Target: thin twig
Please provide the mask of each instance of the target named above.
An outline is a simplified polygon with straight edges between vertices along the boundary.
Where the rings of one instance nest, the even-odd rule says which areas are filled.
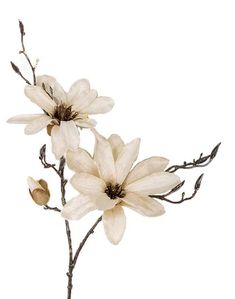
[[[102,216],[100,216],[96,221],[89,231],[87,233],[82,241],[79,246],[74,256],[73,261],[73,268],[75,267],[77,260],[81,251],[89,237],[89,236],[93,234],[95,229],[97,226],[102,220]]]
[[[185,193],[184,191],[181,195],[181,199],[177,201],[170,200],[169,198],[166,198],[170,195],[174,193],[180,189],[181,189],[185,182],[186,181],[183,181],[175,187],[170,191],[167,193],[163,195],[149,195],[149,197],[159,199],[163,201],[165,201],[169,203],[175,204],[179,204],[192,199],[195,197],[201,186],[202,179],[204,174],[201,174],[196,181],[194,186],[194,190],[191,196],[185,197]]]
[[[19,75],[28,85],[32,85],[31,84],[28,79],[25,78],[21,72],[19,68],[16,64],[11,61],[10,64],[11,62],[11,66],[15,73]]]
[[[52,164],[47,162],[46,157],[46,144],[44,144],[41,148],[39,154],[39,158],[41,162],[45,169],[46,168],[52,168],[57,174],[60,177],[61,174],[60,173],[58,169],[57,171],[56,164]]]
[[[204,167],[210,164],[212,161],[216,156],[218,151],[221,144],[222,143],[218,143],[213,149],[209,155],[205,156],[204,156],[202,152],[198,159],[195,159],[191,162],[185,162],[181,165],[174,165],[169,167],[166,171],[171,173],[175,172],[180,169],[190,169],[200,167]]]
[[[60,160],[59,168],[57,169],[55,164],[48,163],[46,157],[46,145],[43,145],[39,153],[39,158],[44,168],[52,168],[60,178],[61,194],[61,200],[63,207],[66,203],[65,194],[66,192],[65,187],[67,183],[67,181],[64,177],[65,159],[63,156]],[[71,299],[73,284],[72,286],[73,270],[73,252],[72,243],[71,232],[69,223],[66,219],[65,221],[66,233],[68,242],[69,252],[69,261],[68,272],[66,273],[68,277],[67,294],[67,299]]]
[[[46,210],[52,210],[57,212],[61,212],[61,210],[59,208],[55,207],[51,207],[47,205],[46,204],[43,208]]]
[[[73,284],[72,285],[73,275],[73,253],[72,242],[70,226],[68,221],[66,219],[65,221],[66,231],[68,243],[69,249],[69,261],[68,272],[66,274],[68,278],[67,291],[68,289],[67,295],[67,299],[71,299]]]
[[[25,33],[24,26],[22,22],[22,21],[19,20],[19,24],[21,39],[21,43],[22,49],[19,53],[24,55],[32,71],[33,77],[33,84],[36,85],[36,73],[35,75],[36,66],[33,66],[33,65],[26,51],[25,45],[24,43],[24,39]]]

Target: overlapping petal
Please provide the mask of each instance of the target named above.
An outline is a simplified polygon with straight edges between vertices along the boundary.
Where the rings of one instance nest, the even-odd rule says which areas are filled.
[[[75,109],[79,110],[81,113],[88,114],[87,110],[86,112],[86,107],[87,107],[96,99],[98,95],[97,91],[92,89],[92,90],[85,91],[79,94],[76,98],[74,96],[73,100],[70,100],[72,105],[76,108]]]
[[[106,185],[104,181],[102,179],[90,174],[86,173],[76,173],[72,178],[70,181],[73,187],[78,191],[84,194],[91,194],[104,193],[105,189],[106,189]]]
[[[140,140],[141,139],[137,138],[125,145],[124,145],[120,153],[119,154],[115,163],[116,171],[116,180],[117,184],[122,184],[129,172],[133,164],[137,158],[138,157],[140,142]]]
[[[109,142],[111,146],[113,154],[113,155],[115,162],[118,156],[122,150],[124,146],[124,143],[120,136],[116,134],[112,134],[108,139]]]
[[[162,215],[165,211],[163,206],[157,201],[153,199],[146,195],[138,194],[140,193],[132,193],[130,192],[126,194],[126,195],[123,199],[123,201],[124,205],[137,212],[144,216],[153,217]]]
[[[169,190],[170,190],[180,183],[180,180],[178,176],[172,173],[164,172],[157,172],[145,177],[138,180],[126,186],[125,189],[127,192],[131,192],[145,194],[145,195],[154,194],[160,194]]]
[[[88,118],[83,118],[85,119],[79,119],[75,120],[76,125],[81,128],[93,128],[95,127],[97,123],[96,120]]]
[[[98,172],[97,167],[94,160],[92,158],[90,154],[85,150],[81,148],[79,148],[75,151],[68,151],[67,154],[66,159],[68,167],[77,173],[82,173],[82,172],[90,174],[96,176],[98,176]]]
[[[118,202],[118,200],[112,200],[104,193],[100,193],[102,192],[98,193],[89,194],[89,196],[95,204],[97,209],[99,210],[103,210],[104,211],[109,210],[115,207],[115,206]]]
[[[45,114],[24,114],[20,115],[17,115],[7,120],[8,123],[17,124],[28,124],[44,115]]]
[[[67,146],[64,138],[64,134],[61,131],[61,130],[60,126],[54,125],[51,131],[52,150],[57,160],[58,159],[60,159],[64,154],[66,151]]]
[[[75,103],[79,106],[84,104],[83,102],[83,98],[80,96],[83,95],[90,91],[90,85],[88,80],[86,79],[81,79],[76,81],[75,81],[70,88],[69,92],[68,93],[68,99],[70,102],[75,104]]]
[[[40,86],[36,86],[28,85],[25,88],[25,94],[32,102],[36,104],[42,109],[51,115],[52,115],[56,106],[56,104],[47,94]]]
[[[41,115],[41,116],[36,118],[30,123],[25,127],[25,134],[29,135],[38,133],[40,131],[49,125],[52,121],[51,117],[50,117],[47,115]]]
[[[102,136],[95,130],[92,131],[94,132],[96,139],[96,143],[95,147],[94,160],[96,161],[101,178],[106,182],[115,182],[116,177],[116,173],[114,160],[111,146],[107,139],[106,139]]]
[[[83,113],[92,114],[100,114],[109,112],[113,107],[114,106],[114,102],[111,98],[102,96],[99,97],[97,97],[93,102],[92,100],[91,104],[81,109],[82,114]]]
[[[44,89],[45,87],[46,92],[52,96],[54,101],[58,104],[63,103],[61,102],[66,103],[67,99],[67,97],[66,93],[63,88],[54,77],[47,75],[37,76],[37,85],[43,88]]]
[[[66,150],[70,150],[74,151],[78,149],[80,141],[80,135],[79,131],[76,126],[75,122],[72,120],[70,121],[62,121],[60,122],[60,126],[61,134],[63,135],[65,143],[66,143]]]
[[[63,208],[61,212],[62,217],[63,217],[68,220],[78,220],[80,219],[88,213],[96,209],[96,205],[95,204],[89,197],[89,196],[84,195],[80,195],[76,197],[67,202],[67,203]]]
[[[161,157],[151,157],[149,158],[144,160],[138,163],[129,174],[125,182],[126,186],[127,185],[146,176],[150,175],[153,173],[157,172],[161,172],[165,169],[169,162],[169,160],[165,158]]]

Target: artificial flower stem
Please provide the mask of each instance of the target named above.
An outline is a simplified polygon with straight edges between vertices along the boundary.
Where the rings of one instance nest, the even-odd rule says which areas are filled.
[[[76,265],[77,261],[78,258],[81,251],[88,239],[94,232],[94,231],[97,226],[102,220],[102,216],[100,216],[92,226],[86,234],[85,236],[79,245],[78,249],[76,251],[74,257],[73,254],[72,239],[70,226],[68,220],[65,220],[66,233],[68,242],[69,252],[69,262],[68,271],[66,274],[68,278],[67,291],[67,299],[71,299],[72,297],[73,279],[73,271]],[[61,200],[63,207],[66,203],[66,201],[65,197],[66,191],[65,187],[67,183],[67,181],[64,176],[65,160],[64,156],[60,159],[59,168],[57,169],[55,165],[56,164],[51,164],[47,162],[46,157],[46,145],[45,145],[40,149],[40,153],[39,158],[44,168],[52,168],[60,178],[61,196]],[[52,210],[60,213],[60,209],[56,207],[51,207],[45,204],[44,209],[48,210]]]
[[[73,261],[73,267],[75,267],[77,260],[81,251],[90,235],[94,233],[94,231],[97,226],[102,220],[102,216],[100,216],[96,221],[94,224],[87,233],[82,241],[79,246],[74,256]]]
[[[65,197],[66,191],[65,187],[67,183],[67,181],[64,176],[65,161],[65,157],[61,157],[58,170],[55,166],[55,164],[51,164],[46,161],[46,145],[45,145],[40,149],[40,153],[39,158],[44,168],[52,168],[60,178],[61,199],[61,202],[63,206],[67,203]],[[68,272],[66,273],[68,278],[67,293],[67,299],[71,299],[73,284],[72,286],[73,270],[73,253],[72,242],[71,231],[69,223],[69,221],[65,220],[66,233],[68,242],[69,252],[69,261]],[[44,209],[47,209],[56,211],[60,210],[57,208],[51,208],[45,205]]]
[[[173,173],[181,169],[189,169],[201,167],[205,167],[211,163],[212,161],[216,156],[218,151],[221,144],[221,142],[215,146],[209,155],[204,156],[203,153],[201,153],[198,159],[195,159],[191,162],[185,162],[181,165],[173,165],[166,169],[165,171],[168,172]]]
[[[73,254],[72,241],[70,225],[68,220],[65,220],[66,233],[68,242],[69,252],[69,263],[67,275],[68,279],[67,292],[67,299],[71,299],[73,284],[72,285],[73,273]],[[60,178],[61,194],[61,200],[63,207],[66,203],[66,201],[65,197],[66,191],[65,187],[67,183],[67,181],[64,176],[65,161],[65,157],[61,157],[59,166],[59,170],[56,169],[56,173],[58,174]]]
[[[69,251],[69,265],[67,275],[68,279],[67,292],[67,299],[71,299],[73,284],[72,285],[73,273],[73,255],[72,242],[70,226],[68,221],[66,220],[65,219],[66,231],[68,241]]]
[[[93,225],[87,233],[81,242],[73,258],[73,256],[69,256],[72,257],[72,261],[70,258],[69,263],[69,271],[67,272],[68,280],[68,284],[67,289],[68,287],[67,299],[71,299],[73,285],[72,283],[73,275],[73,271],[76,265],[77,261],[78,258],[81,251],[89,237],[93,234],[95,229],[97,226],[102,220],[102,216],[100,216]],[[70,252],[72,252],[72,246],[70,249],[70,245],[72,244],[71,238],[71,234],[67,232],[68,239],[69,243]],[[70,233],[69,224],[69,223],[66,219],[66,230],[68,227],[68,229]]]

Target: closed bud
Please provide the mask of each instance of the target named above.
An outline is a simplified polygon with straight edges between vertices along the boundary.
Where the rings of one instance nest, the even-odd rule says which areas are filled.
[[[41,179],[38,181],[34,180],[32,177],[28,177],[28,181],[29,191],[32,198],[35,203],[41,206],[47,204],[50,198],[50,193],[49,191],[47,182],[45,180]]]

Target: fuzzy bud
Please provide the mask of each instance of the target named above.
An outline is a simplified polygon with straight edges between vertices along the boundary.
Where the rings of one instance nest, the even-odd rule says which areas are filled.
[[[47,182],[45,180],[41,179],[38,181],[34,180],[32,177],[28,177],[28,180],[29,192],[32,198],[35,203],[41,206],[47,204],[50,198],[50,193],[49,191]]]

